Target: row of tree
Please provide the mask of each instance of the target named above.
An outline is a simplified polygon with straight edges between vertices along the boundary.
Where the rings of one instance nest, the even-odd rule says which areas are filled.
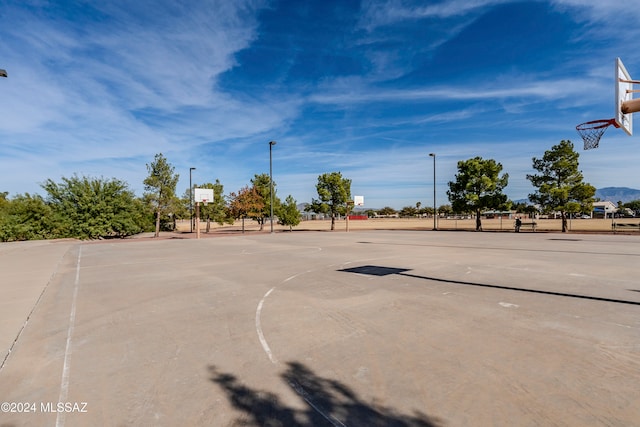
[[[540,158],[533,157],[533,167],[538,173],[525,176],[537,190],[527,197],[544,212],[559,212],[562,219],[562,231],[566,233],[568,213],[590,212],[593,205],[596,188],[588,183],[583,182],[583,175],[579,168],[579,155],[570,141],[562,140],[559,144],[555,145]],[[508,174],[499,175],[503,166],[492,159],[485,160],[479,157],[459,162],[455,181],[449,182],[448,196],[454,212],[476,212],[476,230],[481,230],[481,212],[486,209],[509,210],[512,203],[503,192],[508,183]]]
[[[210,230],[212,221],[219,224],[232,223],[237,219],[252,219],[259,222],[261,231],[273,212],[279,224],[291,227],[299,224],[301,216],[294,198],[290,195],[282,202],[277,195],[276,186],[267,174],[256,174],[249,184],[238,191],[225,196],[223,186],[218,179],[213,183],[195,184],[180,197],[175,193],[179,176],[161,152],[147,166],[148,175],[144,180],[144,195],[137,198],[126,183],[120,180],[74,176],[70,178],[63,177],[59,184],[50,179],[41,185],[47,196],[22,194],[9,198],[6,192],[0,193],[0,241],[69,238],[89,239],[125,237],[152,230],[157,237],[161,230],[171,230],[176,228],[176,220],[193,217],[193,188],[213,189],[214,199],[205,205],[199,205],[199,216],[206,224],[206,231]],[[329,214],[334,218],[348,207],[346,202],[350,197],[350,180],[343,179],[339,172],[321,175],[318,179],[319,198],[311,203],[315,211]]]
[[[508,174],[502,174],[502,165],[494,160],[478,157],[458,162],[455,180],[449,182],[447,194],[451,205],[444,205],[438,208],[438,214],[461,213],[474,213],[476,217],[476,230],[482,230],[481,213],[487,210],[510,210],[515,208],[518,212],[529,213],[541,212],[545,213],[559,212],[562,219],[562,231],[567,232],[567,218],[573,214],[591,212],[596,191],[595,187],[583,181],[583,175],[579,168],[579,155],[570,141],[564,140],[545,152],[541,158],[533,158],[533,169],[538,173],[525,176],[537,190],[527,197],[532,204],[516,204],[509,200],[503,191],[508,184]],[[433,214],[433,209],[421,208],[418,202],[415,207],[404,207],[399,214],[403,216],[413,216],[421,214]],[[636,212],[640,207],[640,200],[625,204],[619,203],[619,208],[628,208]],[[397,212],[387,207],[377,212],[381,215],[389,215]]]
[[[60,184],[48,179],[42,186],[47,196],[24,194],[9,199],[7,193],[0,193],[0,241],[58,238],[71,237],[85,239],[129,236],[147,230],[154,230],[157,237],[161,229],[175,229],[176,219],[191,218],[194,187],[213,189],[214,199],[205,206],[200,206],[200,216],[206,223],[208,232],[211,222],[223,224],[246,218],[258,221],[261,231],[273,211],[280,224],[291,227],[299,224],[300,216],[295,199],[289,194],[284,203],[277,197],[276,186],[267,174],[256,174],[248,186],[225,196],[223,185],[217,180],[213,183],[195,184],[180,197],[176,196],[176,187],[179,177],[163,155],[158,153],[147,167],[148,175],[144,181],[144,195],[140,198],[135,196],[126,183],[116,179],[109,180],[75,176],[63,179]],[[563,223],[563,232],[567,230],[567,219],[570,214],[591,211],[596,188],[584,181],[578,162],[579,155],[570,141],[564,140],[544,153],[542,158],[533,158],[533,168],[539,173],[526,176],[536,189],[528,198],[542,212],[560,212]],[[439,211],[476,215],[476,230],[482,230],[481,213],[486,210],[510,210],[514,205],[503,192],[508,183],[508,174],[502,174],[502,165],[494,160],[477,157],[458,162],[455,180],[449,182],[447,194],[451,205],[440,206]],[[337,215],[348,215],[353,206],[351,191],[351,180],[343,177],[339,171],[320,175],[316,187],[318,198],[312,200],[305,210],[331,215],[333,231]],[[418,202],[415,208],[405,208],[407,216],[418,213],[434,214],[432,209],[422,208]],[[519,208],[531,210],[531,206]],[[274,192],[272,205],[271,188]]]

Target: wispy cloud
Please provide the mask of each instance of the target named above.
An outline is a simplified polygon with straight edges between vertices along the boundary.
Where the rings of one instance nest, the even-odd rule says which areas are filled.
[[[408,20],[417,20],[427,18],[447,18],[463,16],[473,12],[478,12],[489,7],[510,2],[510,0],[462,0],[444,1],[439,3],[424,5],[424,2],[404,0],[387,0],[383,1],[367,0],[362,3],[363,14],[360,21],[360,25],[370,31],[382,26],[385,26]]]
[[[525,76],[521,76],[518,82],[504,82],[483,87],[473,86],[456,86],[438,87],[430,86],[424,89],[412,89],[400,90],[394,89],[360,88],[350,91],[338,90],[333,93],[318,93],[310,96],[308,101],[323,104],[338,104],[343,105],[372,102],[405,102],[443,100],[484,100],[529,97],[548,99],[558,99],[576,96],[590,90],[601,89],[602,85],[600,81],[580,79],[541,80],[537,78],[529,79]]]

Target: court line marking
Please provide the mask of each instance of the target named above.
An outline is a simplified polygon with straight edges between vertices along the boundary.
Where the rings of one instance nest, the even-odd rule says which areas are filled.
[[[70,249],[68,249],[60,258],[57,263],[54,271],[45,285],[32,308],[27,316],[4,358],[0,364],[0,371],[3,369],[9,358],[13,350],[25,329],[35,311],[43,297],[49,285],[53,279],[57,274],[60,267],[62,261]]]
[[[60,392],[58,402],[67,402],[69,384],[70,368],[70,361],[72,338],[75,325],[76,309],[77,296],[80,280],[80,269],[82,253],[82,246],[80,246],[76,265],[76,272],[74,284],[74,290],[72,300],[66,344],[62,374]],[[65,420],[65,411],[58,411],[56,419],[56,427],[63,427]]]
[[[298,383],[294,381],[288,381],[289,384],[299,396],[300,396],[318,413],[322,416],[335,427],[346,427],[346,425],[330,415],[324,412],[324,410],[317,405],[307,391]]]
[[[328,421],[335,427],[346,427],[343,423],[326,413],[323,409],[316,405],[313,399],[299,383],[295,382],[289,382],[290,385],[298,395],[300,395],[314,410]],[[260,319],[263,306],[266,299],[277,287],[272,287],[263,297],[260,301],[257,307],[255,323],[258,336],[263,349],[273,364],[277,364],[277,361],[273,355],[271,350],[264,336]],[[297,277],[311,272],[314,270],[308,270],[308,271],[296,274],[285,279],[281,283],[285,283],[296,278]]]
[[[256,312],[255,320],[256,330],[261,345],[263,349],[273,364],[277,364],[277,359],[275,359],[266,339],[263,332],[261,324],[261,314],[264,303],[266,299],[277,287],[272,287],[263,297],[260,301],[257,307]],[[289,277],[283,280],[282,283],[285,283],[296,278],[298,276],[312,272],[314,270],[307,270],[307,271],[296,274]]]
[[[277,360],[273,354],[264,335],[261,323],[261,313],[266,299],[277,287],[271,287],[259,302],[256,310],[255,321],[256,331],[261,345],[270,360],[273,364],[277,364]],[[349,261],[338,264],[329,265],[329,267],[335,265],[339,265],[341,270],[345,264],[346,265],[356,262],[362,262],[368,260],[373,260],[391,258],[395,258],[387,256],[380,258],[378,257],[369,259]],[[315,271],[313,268],[293,275],[283,280],[281,284],[286,283],[302,275]],[[322,250],[322,247],[317,249]]]
[[[265,338],[262,330],[260,317],[264,302],[269,295],[275,290],[275,286],[266,293],[260,301],[257,307],[255,321],[258,337],[263,349],[273,364],[276,364],[277,362],[273,355]]]

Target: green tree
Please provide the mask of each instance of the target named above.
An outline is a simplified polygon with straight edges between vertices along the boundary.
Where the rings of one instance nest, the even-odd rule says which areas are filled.
[[[367,216],[367,217],[371,218],[376,216],[376,211],[372,209],[367,209],[365,212],[365,213]]]
[[[10,202],[8,196],[9,193],[7,192],[0,192],[0,212],[9,205]]]
[[[233,224],[234,220],[230,213],[223,193],[224,189],[223,186],[217,178],[215,183],[207,183],[197,186],[197,188],[213,189],[214,199],[206,205],[202,204],[199,206],[200,212],[200,219],[206,221],[206,232],[210,232],[210,224],[212,221],[222,225],[226,223]]]
[[[385,206],[376,213],[381,216],[389,216],[394,215],[398,212],[393,208],[388,206]]]
[[[476,231],[482,231],[481,218],[481,212],[486,209],[503,209],[507,201],[507,196],[501,192],[508,185],[508,174],[499,175],[503,168],[501,164],[492,159],[483,160],[480,156],[457,163],[458,172],[455,177],[455,181],[449,182],[449,189],[447,193],[454,212],[476,212]]]
[[[300,212],[297,207],[297,203],[295,199],[290,195],[285,199],[285,203],[280,205],[280,208],[278,212],[278,220],[280,225],[289,226],[290,232],[293,226],[298,226],[301,220],[301,216]]]
[[[253,218],[258,217],[264,208],[264,201],[261,195],[257,191],[255,187],[250,187],[246,186],[237,193],[231,193],[229,196],[229,211],[231,216],[236,219],[242,219],[242,232],[244,233],[245,229],[244,224],[244,219],[248,217]]]
[[[47,193],[47,200],[52,212],[53,233],[59,237],[71,237],[85,239],[91,239],[107,237],[124,237],[142,232],[144,225],[144,209],[141,203],[128,188],[125,182],[115,179],[109,180],[75,176],[71,178],[62,178],[61,184],[49,179],[42,186]]]
[[[452,209],[451,205],[447,204],[439,206],[438,209],[438,214],[446,217],[447,216],[453,213],[453,209]]]
[[[414,217],[418,214],[418,210],[416,207],[412,206],[406,206],[401,209],[399,213],[401,217]]]
[[[145,186],[145,197],[152,209],[155,215],[155,237],[159,237],[161,216],[170,214],[174,210],[178,201],[176,195],[176,186],[179,178],[179,174],[174,174],[174,167],[169,164],[161,152],[154,156],[154,161],[146,165],[149,175],[143,182]]]
[[[583,182],[583,176],[579,168],[579,156],[570,140],[562,140],[559,144],[546,151],[542,158],[533,158],[533,167],[540,174],[528,174],[527,178],[537,189],[535,193],[529,195],[529,200],[539,205],[544,212],[560,211],[562,220],[562,232],[567,232],[567,213],[586,212],[591,212],[596,189],[592,185]]]
[[[329,213],[331,216],[331,230],[335,230],[335,219],[337,214],[346,214],[348,208],[347,203],[351,198],[351,180],[342,177],[340,172],[324,173],[318,177],[318,181],[316,187],[319,199],[313,199],[307,210],[323,213]]]
[[[512,209],[516,211],[516,213],[522,213],[526,212],[526,207],[527,209],[528,204],[524,202],[512,202]]]
[[[434,214],[434,210],[433,207],[427,206],[423,207],[419,210],[420,215],[432,216]]]
[[[7,199],[7,192],[0,194],[0,241],[13,241],[46,239],[60,237],[57,235],[52,223],[52,212],[50,207],[41,196],[28,194],[15,196],[11,200]]]
[[[640,200],[634,200],[624,204],[624,207],[632,210],[636,216],[640,216]]]
[[[271,182],[269,174],[256,174],[251,181],[252,186],[254,187],[256,192],[262,199],[263,203],[263,207],[262,211],[251,217],[259,223],[260,227],[260,231],[262,231],[265,223],[271,216],[271,188],[270,184]],[[276,189],[276,184],[274,181],[273,186],[273,209],[274,213],[279,211],[279,208],[282,202],[277,198]]]

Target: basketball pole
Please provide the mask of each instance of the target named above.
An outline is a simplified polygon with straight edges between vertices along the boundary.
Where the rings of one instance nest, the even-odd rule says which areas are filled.
[[[190,231],[192,234],[193,230],[193,196],[194,190],[192,184],[192,171],[196,169],[195,167],[190,167],[189,169],[190,189],[189,187],[190,201]]]
[[[436,197],[436,154],[434,153],[429,153],[429,157],[433,157],[433,209],[434,221],[433,230],[437,232],[437,218]]]
[[[200,239],[200,202],[198,201],[196,201],[196,238],[199,239]]]
[[[273,226],[273,219],[274,215],[273,210],[274,197],[273,192],[273,184],[272,161],[272,146],[276,145],[276,141],[269,141],[269,162],[270,196],[270,233],[274,233]]]

